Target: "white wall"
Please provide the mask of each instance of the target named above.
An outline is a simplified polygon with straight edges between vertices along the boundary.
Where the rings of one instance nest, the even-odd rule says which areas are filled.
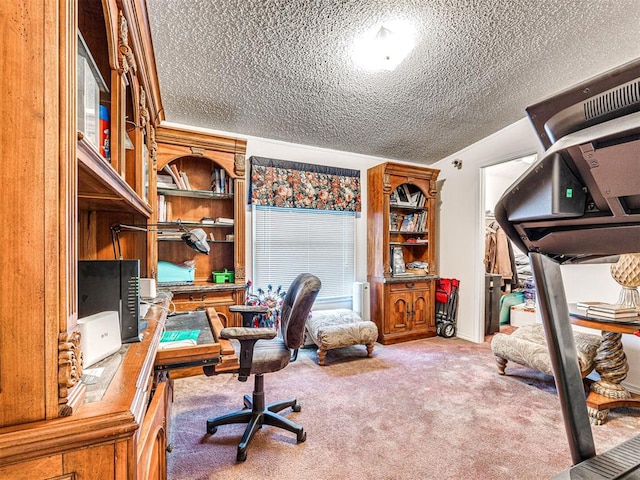
[[[593,265],[566,265],[561,267],[567,301],[573,303],[583,300],[603,301],[613,303],[617,301],[621,288],[610,275],[610,264],[595,264]],[[640,338],[630,335],[622,335],[623,346],[630,368],[626,379],[623,383],[629,390],[635,393],[640,393]],[[581,330],[593,333],[589,328]]]
[[[480,168],[535,153],[541,154],[541,148],[529,121],[524,119],[432,165],[441,170],[439,177],[439,193],[440,197],[438,217],[439,221],[438,262],[440,276],[448,278],[456,278],[460,280],[457,336],[475,342],[484,342],[484,195]],[[462,169],[456,169],[451,163],[455,160],[462,160]]]
[[[439,274],[443,277],[452,277],[460,279],[458,326],[458,336],[474,342],[482,342],[484,338],[484,202],[481,168],[536,152],[540,157],[543,152],[533,129],[527,119],[523,119],[488,137],[432,165],[440,169],[439,240],[438,258]],[[609,266],[605,264],[593,265],[574,265],[562,267],[563,279],[568,301],[589,300],[616,302],[620,288],[609,275]],[[640,392],[640,338],[624,334],[623,343],[630,367],[625,385],[634,392]],[[452,166],[453,160],[462,160],[462,168],[458,170]]]

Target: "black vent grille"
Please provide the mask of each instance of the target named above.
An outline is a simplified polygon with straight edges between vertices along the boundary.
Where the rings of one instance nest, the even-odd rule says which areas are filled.
[[[604,453],[589,459],[572,468],[571,473],[577,475],[577,478],[600,479],[615,479],[638,468],[638,464],[640,456],[640,436],[637,436]]]
[[[640,80],[638,81],[630,82],[614,90],[605,93],[599,96],[585,102],[584,109],[585,119],[590,120],[619,110],[634,104],[640,104]]]

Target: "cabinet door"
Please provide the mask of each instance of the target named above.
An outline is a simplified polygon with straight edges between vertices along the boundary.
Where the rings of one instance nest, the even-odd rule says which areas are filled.
[[[434,327],[434,318],[433,305],[431,299],[431,289],[426,288],[424,289],[416,290],[413,292],[411,316],[412,330],[417,331],[429,330],[429,329]]]
[[[389,293],[389,314],[385,324],[385,334],[406,332],[410,327],[410,319],[412,308],[412,293],[407,290]]]
[[[140,436],[138,440],[138,458],[137,465],[138,473],[137,478],[140,480],[162,480],[166,479],[166,439],[167,431],[165,426],[166,414],[166,406],[168,398],[165,382],[160,382],[157,387],[153,398],[147,411],[140,430]]]

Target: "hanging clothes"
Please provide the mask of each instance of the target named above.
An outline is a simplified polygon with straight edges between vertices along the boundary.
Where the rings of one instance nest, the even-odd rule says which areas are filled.
[[[502,279],[502,285],[515,283],[514,274],[514,268],[513,251],[505,232],[497,222],[493,221],[486,227],[485,246],[485,269],[487,273],[501,275]]]

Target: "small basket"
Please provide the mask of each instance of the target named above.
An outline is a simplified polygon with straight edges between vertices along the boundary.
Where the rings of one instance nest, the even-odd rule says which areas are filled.
[[[220,272],[213,271],[212,274],[214,283],[218,284],[225,283],[234,283],[235,279],[234,272],[231,272],[226,269]]]

